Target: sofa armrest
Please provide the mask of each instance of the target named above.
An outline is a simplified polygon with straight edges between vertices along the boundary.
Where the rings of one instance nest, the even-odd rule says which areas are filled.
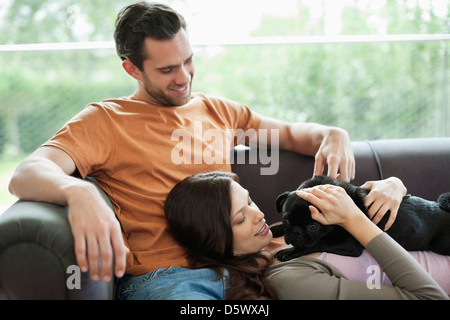
[[[47,203],[27,201],[18,201],[0,216],[0,299],[67,299],[71,300],[86,299],[111,299],[113,295],[113,280],[107,283],[101,281],[95,282],[90,279],[89,273],[79,272],[80,277],[76,279],[77,275],[76,271],[68,270],[69,266],[76,265],[73,237],[67,217],[67,208]],[[68,284],[80,283],[80,290],[73,286]],[[105,194],[101,192],[105,199],[111,205]]]

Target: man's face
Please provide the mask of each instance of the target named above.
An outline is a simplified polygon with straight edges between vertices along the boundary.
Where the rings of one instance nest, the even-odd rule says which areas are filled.
[[[190,101],[191,95],[191,86],[195,68],[194,66],[192,50],[187,36],[184,29],[180,29],[174,39],[168,40],[158,40],[147,38],[144,43],[145,53],[146,58],[143,63],[143,70],[141,74],[142,79],[139,84],[141,93],[145,95],[144,99],[149,102],[158,105],[171,107],[184,105]]]

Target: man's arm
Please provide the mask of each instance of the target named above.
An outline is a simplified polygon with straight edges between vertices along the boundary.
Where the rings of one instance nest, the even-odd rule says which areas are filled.
[[[338,177],[344,181],[349,181],[354,179],[355,175],[355,161],[348,133],[344,130],[334,127],[326,126],[314,123],[289,123],[262,116],[262,119],[258,129],[266,129],[270,135],[270,129],[278,129],[279,137],[279,148],[292,151],[307,155],[315,156],[315,160],[314,175],[322,175],[326,164],[328,165],[328,176],[335,178]],[[272,145],[277,141],[271,141]]]
[[[119,277],[123,275],[125,267],[126,248],[123,241],[120,225],[111,209],[106,204],[95,187],[90,183],[71,176],[76,170],[76,165],[68,154],[58,148],[50,147],[41,147],[20,164],[13,175],[9,187],[10,192],[22,200],[41,201],[53,203],[64,206],[68,206],[68,218],[74,238],[77,262],[84,273],[89,269],[93,280],[101,279],[108,282],[111,277],[112,261],[115,258],[115,274]],[[101,260],[101,270],[99,270],[99,256]]]

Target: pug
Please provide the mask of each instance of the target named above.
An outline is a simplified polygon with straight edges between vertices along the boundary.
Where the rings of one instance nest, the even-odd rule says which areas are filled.
[[[341,227],[336,225],[324,225],[312,219],[309,208],[311,204],[299,197],[295,191],[287,191],[277,197],[276,202],[277,211],[282,213],[282,224],[274,227],[272,231],[275,237],[284,235],[287,244],[292,244],[293,248],[282,250],[275,255],[281,261],[285,261],[314,252],[327,252],[341,255],[357,257],[361,255],[363,247],[354,237]],[[422,198],[408,195],[403,198],[394,223],[387,231],[389,235],[408,251],[431,251],[444,255],[450,255],[450,192],[440,195],[437,202],[426,200]],[[328,184],[342,187],[353,200],[360,210],[367,215],[368,208],[364,206],[364,198],[371,191],[346,182],[324,176],[316,176],[303,182],[297,190],[313,187],[319,185]],[[389,210],[377,225],[383,230],[390,215]]]

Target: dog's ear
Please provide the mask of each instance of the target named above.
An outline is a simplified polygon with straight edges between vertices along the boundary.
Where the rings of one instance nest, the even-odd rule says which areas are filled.
[[[285,202],[287,197],[289,193],[290,192],[286,191],[278,196],[276,200],[276,204],[277,212],[282,212],[282,208],[284,203]]]

